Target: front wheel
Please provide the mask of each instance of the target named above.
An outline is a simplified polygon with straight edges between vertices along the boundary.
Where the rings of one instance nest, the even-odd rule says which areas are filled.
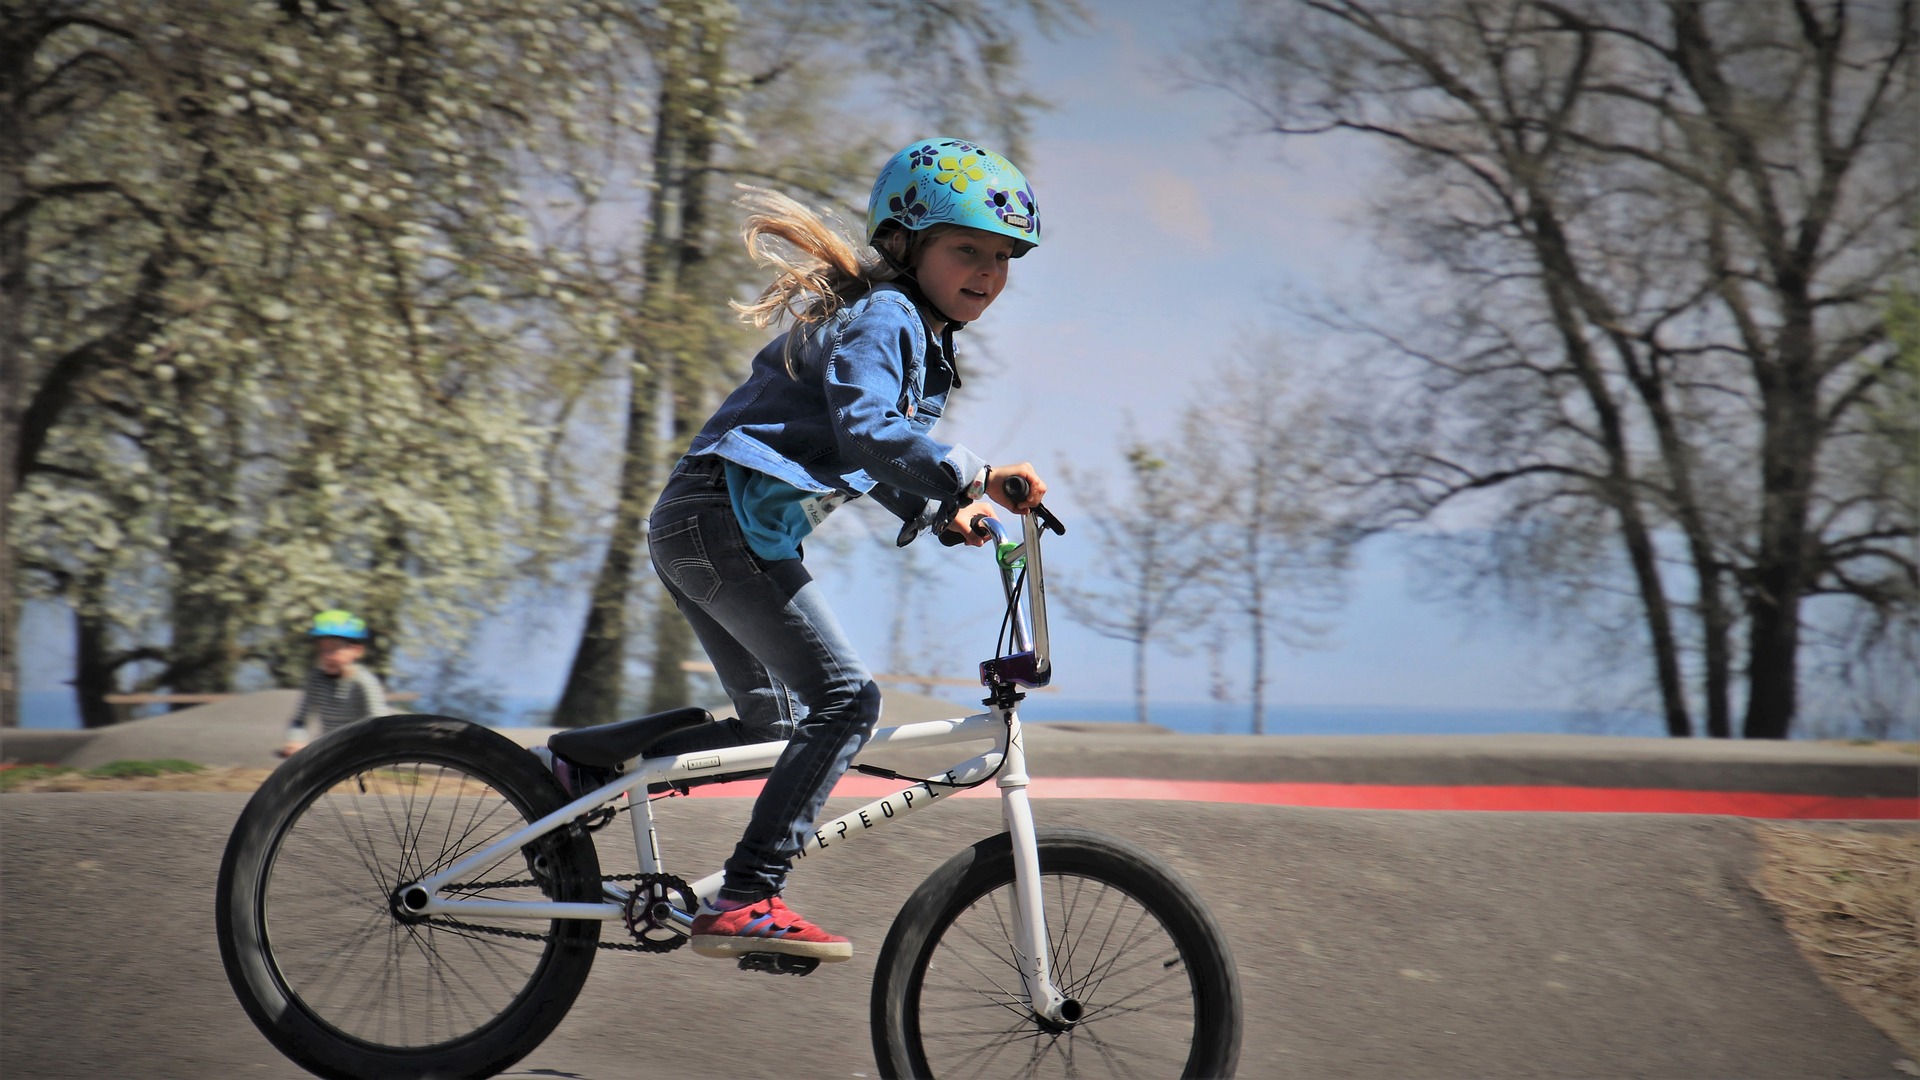
[[[909,897],[880,952],[871,1005],[874,1046],[882,1076],[1224,1077],[1236,1069],[1241,1012],[1235,968],[1226,940],[1201,900],[1163,863],[1112,838],[1082,830],[1042,830],[1037,838],[1054,985],[1075,1004],[1077,1022],[1057,1025],[1036,1017],[1024,999],[1015,948],[1014,865],[1011,838],[1005,833],[979,842],[941,867]]]
[[[522,747],[485,727],[446,717],[394,716],[357,723],[302,750],[268,778],[240,816],[224,854],[217,887],[216,922],[223,963],[237,996],[256,1025],[290,1059],[320,1076],[371,1079],[494,1076],[537,1046],[563,1018],[589,975],[601,926],[597,921],[408,917],[395,898],[396,886],[425,876],[565,805],[567,797],[552,776]],[[591,902],[599,900],[599,867],[590,837],[564,827],[447,887],[461,899]]]

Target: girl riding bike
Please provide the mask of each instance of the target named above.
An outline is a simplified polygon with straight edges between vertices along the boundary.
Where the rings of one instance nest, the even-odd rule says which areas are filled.
[[[223,966],[247,1014],[278,1049],[317,1075],[368,1080],[495,1076],[541,1045],[569,1013],[602,950],[738,956],[741,969],[802,976],[852,950],[779,902],[791,860],[826,856],[969,789],[997,789],[1004,831],[972,844],[936,868],[901,906],[876,954],[868,1013],[878,1076],[1232,1076],[1242,1012],[1230,946],[1199,896],[1167,865],[1119,837],[1036,825],[1018,702],[1050,679],[1042,535],[1064,533],[1029,465],[997,467],[930,434],[958,377],[951,332],[985,311],[1004,285],[1008,263],[1038,241],[1031,190],[1013,166],[969,143],[930,139],[898,154],[873,189],[867,234],[883,262],[866,266],[809,212],[775,195],[757,194],[748,239],[788,238],[799,251],[748,315],[764,322],[788,310],[799,324],[761,351],[748,378],[698,435],[652,514],[653,559],[732,694],[740,718],[717,723],[696,707],[559,733],[532,749],[468,719],[423,715],[374,719],[328,735],[281,766],[247,803],[221,860],[215,916]],[[979,664],[985,712],[876,730],[880,695],[802,565],[800,541],[834,504],[870,493],[906,520],[902,543],[930,527],[955,544],[989,535],[1007,612],[991,658]],[[688,881],[665,859],[654,803],[671,792],[758,774],[771,776],[725,869]],[[829,791],[860,749],[992,744],[921,778],[865,762],[853,766],[903,786],[811,830]],[[630,825],[635,872],[603,873],[599,845],[617,816]],[[637,1059],[674,1071],[672,1039],[637,1047]],[[668,1034],[699,1037],[700,1016],[668,1007]],[[1017,541],[997,519],[989,499],[1025,515]]]
[[[1029,463],[993,466],[965,447],[937,441],[932,432],[960,378],[953,351],[954,333],[983,314],[1005,286],[1010,262],[1039,245],[1039,223],[1033,189],[1012,162],[974,143],[938,137],[915,142],[892,157],[871,189],[865,238],[879,259],[863,262],[851,245],[800,204],[771,192],[753,192],[743,235],[756,258],[779,269],[776,279],[742,316],[761,328],[791,314],[795,325],[759,351],[750,373],[699,432],[662,491],[649,523],[652,562],[710,659],[739,716],[725,732],[695,732],[661,752],[686,752],[715,742],[788,741],[729,860],[719,897],[703,905],[692,927],[694,951],[718,958],[773,951],[831,962],[851,958],[851,945],[787,908],[779,899],[791,867],[833,787],[874,729],[881,712],[881,694],[802,562],[802,541],[837,505],[868,494],[903,519],[902,544],[924,529],[949,532],[948,543],[984,544],[976,520],[996,516],[991,502],[1023,515],[1040,502],[1047,488]],[[783,240],[798,252],[793,260],[763,249],[763,239]],[[1030,493],[1016,503],[1004,487],[1014,475],[1027,481]]]

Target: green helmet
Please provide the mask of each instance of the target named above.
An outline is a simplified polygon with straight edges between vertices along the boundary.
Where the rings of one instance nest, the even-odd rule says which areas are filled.
[[[974,143],[949,138],[933,138],[915,142],[892,156],[872,187],[867,217],[867,240],[870,245],[889,222],[913,232],[941,223],[965,226],[1010,237],[1015,241],[1012,256],[1020,257],[1040,243],[1040,221],[1033,189],[1019,169],[1002,156]]]
[[[316,614],[309,637],[334,637],[355,641],[365,641],[369,637],[365,621],[344,610],[332,609]]]

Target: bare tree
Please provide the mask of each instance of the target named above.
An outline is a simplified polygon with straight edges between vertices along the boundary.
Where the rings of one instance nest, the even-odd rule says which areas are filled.
[[[1202,586],[1208,606],[1240,620],[1249,654],[1248,684],[1253,734],[1264,734],[1270,650],[1276,645],[1312,649],[1328,631],[1324,618],[1344,600],[1344,574],[1350,555],[1349,538],[1336,520],[1324,474],[1329,435],[1320,401],[1295,390],[1278,342],[1264,340],[1250,343],[1218,363],[1183,416],[1179,455],[1192,487],[1209,494],[1193,496],[1203,509],[1202,542],[1210,554]]]
[[[1127,470],[1125,487],[1117,498],[1110,498],[1101,478],[1064,468],[1063,475],[1081,503],[1099,509],[1086,519],[1096,538],[1096,581],[1082,583],[1065,576],[1052,588],[1069,616],[1102,636],[1129,643],[1132,651],[1133,692],[1137,722],[1150,723],[1149,660],[1152,645],[1172,645],[1204,622],[1211,608],[1199,586],[1214,567],[1203,529],[1220,496],[1216,486],[1184,469],[1148,443],[1130,434],[1122,440]]]
[[[648,168],[646,233],[638,262],[642,274],[641,317],[630,364],[624,443],[610,537],[591,591],[587,618],[555,713],[562,723],[583,726],[615,720],[622,701],[629,597],[637,568],[645,563],[641,546],[646,514],[659,483],[657,417],[664,395],[673,394],[678,374],[703,357],[689,355],[687,328],[698,323],[681,312],[689,300],[685,288],[705,258],[708,238],[703,231],[718,127],[729,103],[727,52],[737,14],[730,6],[694,1],[662,5],[657,40],[654,140]],[[667,632],[655,636],[653,697],[684,702],[687,683],[679,661],[685,658],[690,634],[681,619],[660,620]]]
[[[1863,432],[1895,358],[1881,317],[1890,284],[1914,276],[1913,235],[1920,171],[1916,166],[1915,6],[1912,2],[1608,3],[1597,0],[1297,0],[1238,37],[1218,79],[1257,109],[1269,130],[1288,137],[1343,132],[1373,142],[1401,163],[1401,179],[1377,219],[1414,266],[1435,271],[1450,295],[1397,325],[1373,316],[1359,321],[1417,374],[1412,391],[1392,398],[1390,414],[1417,419],[1376,430],[1362,465],[1377,494],[1375,524],[1408,521],[1476,500],[1510,525],[1539,520],[1576,501],[1605,506],[1637,599],[1670,734],[1692,732],[1685,656],[1700,656],[1698,689],[1711,735],[1732,733],[1735,632],[1746,628],[1745,735],[1784,738],[1795,716],[1804,600],[1826,592],[1872,600],[1878,582],[1914,576],[1911,528],[1883,483],[1842,449]]]

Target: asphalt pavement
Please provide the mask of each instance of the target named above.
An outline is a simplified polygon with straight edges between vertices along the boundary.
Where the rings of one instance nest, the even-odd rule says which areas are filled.
[[[1070,825],[1116,833],[1168,860],[1206,899],[1235,950],[1245,1010],[1242,1078],[1624,1077],[1749,1080],[1912,1076],[1903,1052],[1822,984],[1749,885],[1756,855],[1751,822],[1730,818],[1584,814],[1447,814],[1225,805],[1044,800],[1035,808],[1042,827]],[[0,1073],[32,1079],[300,1077],[252,1027],[226,985],[213,935],[213,884],[222,846],[245,795],[128,793],[0,795]],[[581,999],[557,1032],[508,1076],[603,1080],[873,1076],[866,1008],[876,949],[911,888],[953,852],[1000,827],[995,804],[964,800],[798,868],[788,897],[795,907],[855,941],[855,959],[801,979],[748,973],[683,949],[665,956],[603,953]],[[749,807],[740,799],[671,799],[659,805],[668,864],[691,877],[718,864]],[[632,867],[615,854],[619,829],[599,841],[608,873]]]
[[[1035,803],[1040,826],[1084,826],[1119,835],[1169,861],[1206,899],[1234,947],[1246,1007],[1241,1077],[1482,1077],[1832,1078],[1920,1076],[1920,1067],[1822,983],[1754,891],[1755,824],[1740,817],[1619,813],[1461,813],[1052,798]],[[226,985],[212,931],[212,882],[243,795],[124,793],[0,795],[0,1074],[10,1079],[284,1077],[303,1075],[254,1031]],[[603,954],[580,1001],[557,1032],[509,1076],[599,1080],[872,1076],[866,1004],[875,951],[912,888],[950,854],[1001,827],[992,799],[965,800],[797,869],[789,900],[856,943],[856,958],[803,979],[745,973],[683,950],[664,956]],[[1845,746],[1553,736],[1350,738],[1186,736],[1119,725],[1049,724],[1027,731],[1035,777],[1116,777],[1352,784],[1549,784],[1601,789],[1666,787],[1920,800],[1920,764],[1907,757]],[[293,694],[271,692],[91,733],[0,732],[0,756],[89,766],[122,759],[182,758],[210,765],[271,765]],[[719,865],[748,813],[746,799],[695,798],[658,803],[668,867],[692,879]],[[964,708],[894,695],[889,722],[958,715]],[[633,869],[632,854],[610,829],[599,840],[607,872]],[[951,763],[948,750],[895,755],[904,767]],[[544,732],[508,729],[530,743]],[[858,805],[836,797],[830,814]]]

